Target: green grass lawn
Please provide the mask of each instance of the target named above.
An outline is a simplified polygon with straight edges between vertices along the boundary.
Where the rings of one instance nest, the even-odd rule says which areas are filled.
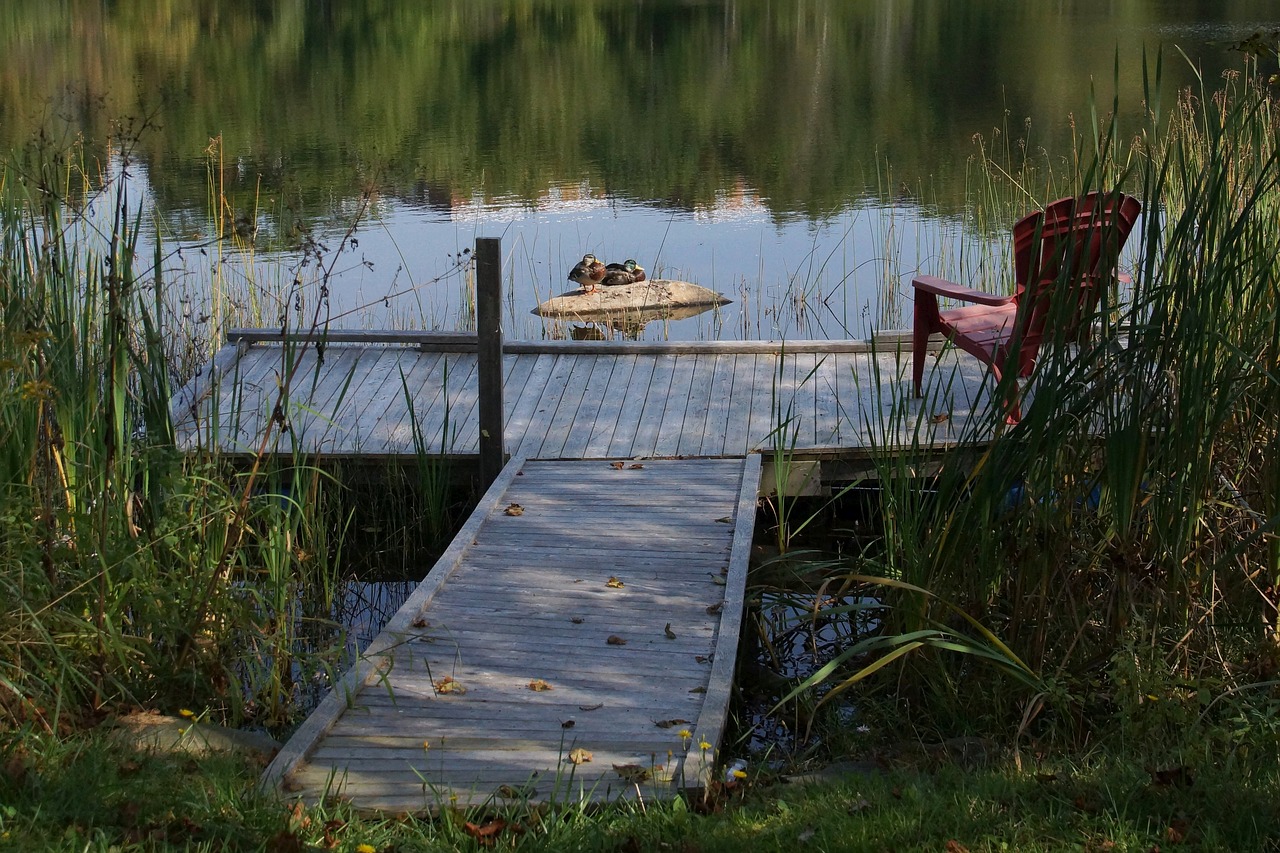
[[[519,808],[490,813],[448,813],[435,818],[362,819],[340,804],[321,808],[294,807],[255,790],[259,766],[238,756],[185,757],[139,754],[88,734],[45,745],[41,756],[14,750],[5,755],[0,792],[0,846],[11,849],[80,851],[192,849],[389,851],[490,849],[640,851],[877,850],[1092,850],[1280,850],[1280,765],[1273,754],[1265,759],[1233,756],[1199,765],[1161,764],[1100,754],[1077,758],[1024,759],[1021,770],[1007,757],[974,769],[920,759],[881,760],[882,769],[798,784],[757,775],[717,797],[594,808]]]

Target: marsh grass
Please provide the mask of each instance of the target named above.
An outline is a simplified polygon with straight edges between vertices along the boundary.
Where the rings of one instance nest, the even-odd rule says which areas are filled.
[[[1024,210],[1027,192],[1042,204],[1058,196],[1122,186],[1143,200],[1145,218],[1134,234],[1132,280],[1091,318],[1089,340],[1047,340],[1021,424],[1007,429],[999,405],[973,416],[959,446],[932,476],[914,476],[902,454],[885,452],[881,464],[880,541],[833,571],[839,593],[881,601],[883,634],[801,687],[821,698],[856,683],[865,686],[864,702],[910,712],[916,725],[941,734],[995,732],[1008,743],[1156,738],[1173,749],[1187,748],[1219,719],[1216,697],[1246,698],[1262,717],[1280,708],[1273,689],[1280,658],[1276,621],[1277,450],[1280,276],[1280,166],[1274,93],[1248,72],[1178,94],[1174,112],[1127,137],[1108,115],[1094,115],[1076,158],[1051,179],[1025,161],[989,163],[980,189],[989,210]],[[920,416],[934,404],[893,399],[882,435],[919,434]],[[1149,103],[1159,103],[1160,58],[1149,78]]]

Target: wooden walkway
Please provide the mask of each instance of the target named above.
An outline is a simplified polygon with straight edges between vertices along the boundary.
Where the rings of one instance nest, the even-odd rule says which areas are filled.
[[[511,461],[421,586],[265,772],[263,783],[310,800],[340,794],[362,809],[397,812],[519,798],[556,802],[661,796],[702,784],[711,771],[726,716],[738,639],[760,464],[759,455],[744,458],[631,461]]]
[[[987,405],[988,372],[972,358],[948,349],[928,375],[929,400],[910,399],[908,345],[891,339],[874,344],[854,341],[633,343],[629,342],[508,342],[504,347],[505,446],[510,455],[531,458],[622,458],[739,455],[783,445],[792,451],[841,454],[877,447],[946,445],[961,438],[970,416]],[[298,452],[319,456],[403,457],[415,453],[415,435],[429,453],[470,457],[479,449],[475,336],[412,332],[331,333],[321,359],[315,345],[280,344],[278,332],[238,332],[204,372],[175,395],[174,414],[180,446],[189,450],[216,447],[227,453]],[[264,445],[262,438],[273,413],[282,428]],[[781,442],[776,427],[788,422]]]

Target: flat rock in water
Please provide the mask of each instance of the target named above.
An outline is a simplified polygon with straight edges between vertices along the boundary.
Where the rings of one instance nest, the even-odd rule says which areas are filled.
[[[663,312],[671,313],[693,309],[692,314],[732,301],[717,292],[686,281],[655,279],[629,285],[611,286],[599,286],[591,293],[579,289],[556,296],[538,305],[532,313],[542,316],[598,317],[640,313],[661,316]]]

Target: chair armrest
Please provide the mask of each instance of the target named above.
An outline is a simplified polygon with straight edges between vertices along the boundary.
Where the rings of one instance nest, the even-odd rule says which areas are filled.
[[[916,289],[943,297],[971,303],[993,306],[1006,305],[1015,299],[1014,295],[998,295],[972,289],[938,277],[923,275],[913,279],[912,284]]]

